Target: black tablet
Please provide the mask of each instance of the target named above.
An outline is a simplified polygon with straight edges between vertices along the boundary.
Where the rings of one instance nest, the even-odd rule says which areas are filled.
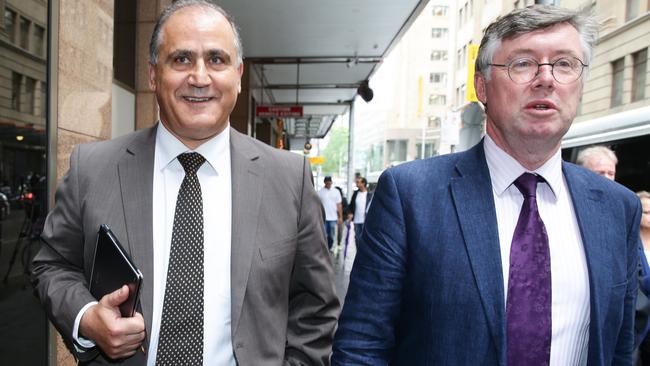
[[[97,237],[90,284],[89,288],[92,295],[99,300],[105,295],[114,291],[126,284],[129,289],[129,296],[127,300],[119,306],[122,317],[130,317],[134,315],[139,298],[140,289],[142,281],[142,275],[110,229],[107,225],[101,225]]]

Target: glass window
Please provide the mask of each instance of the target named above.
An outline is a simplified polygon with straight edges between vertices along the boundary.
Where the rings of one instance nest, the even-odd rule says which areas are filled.
[[[42,117],[46,117],[47,115],[47,85],[45,82],[41,82],[41,87],[40,112],[40,116]]]
[[[136,45],[136,5],[137,1],[127,0],[114,0],[114,21],[113,44],[113,73],[114,79],[135,90],[136,71],[134,59],[136,52],[135,43]]]
[[[5,31],[6,31],[9,37],[10,41],[14,42],[15,32],[15,25],[16,13],[10,9],[6,8],[4,14]]]
[[[374,144],[370,149],[369,157],[370,167],[370,171],[379,171],[385,168],[383,165],[383,158],[384,160],[383,153],[384,149],[383,144]]]
[[[438,6],[433,6],[433,15],[436,16],[447,16],[448,8],[447,6],[442,6],[436,5]]]
[[[463,23],[463,10],[462,6],[459,10],[458,17],[458,23],[460,27]]]
[[[446,61],[447,59],[447,51],[443,50],[433,50],[431,54],[431,60],[434,61],[442,61],[440,60]]]
[[[11,108],[17,111],[21,110],[20,109],[21,101],[21,93],[22,75],[16,72],[12,72],[12,87],[11,92],[12,90]]]
[[[645,98],[646,79],[647,69],[647,48],[633,54],[633,65],[632,102],[636,101],[641,100]]]
[[[406,152],[407,146],[407,140],[387,140],[386,143],[388,156],[388,160],[389,164],[392,164],[406,161],[407,151]]]
[[[440,128],[441,121],[441,117],[435,116],[428,118],[428,128],[435,129]]]
[[[446,73],[430,73],[430,83],[438,84],[442,84],[439,86],[444,86],[446,83]]]
[[[464,7],[464,21],[465,23],[468,19],[469,14],[468,7],[468,3],[465,3],[463,9]]]
[[[42,56],[44,53],[44,45],[45,31],[43,27],[36,25],[34,27],[34,37],[32,47],[32,52],[37,55]]]
[[[29,32],[30,22],[26,19],[22,17],[20,17],[20,38],[19,42],[20,46],[24,49],[28,49],[29,41]]]
[[[640,1],[638,0],[626,0],[626,15],[625,20],[628,21],[633,19],[639,16],[640,5]]]
[[[624,60],[625,59],[621,58],[611,63],[612,67],[612,86],[611,103],[611,107],[617,106],[622,104],[623,100],[624,71]]]
[[[446,96],[442,94],[433,94],[429,96],[429,104],[432,105],[446,105]]]
[[[432,143],[428,142],[424,144],[424,157],[422,154],[422,143],[416,143],[416,159],[428,158],[436,155],[435,150],[435,144],[431,142]]]
[[[467,47],[465,44],[462,49],[462,53],[461,60],[463,66],[466,66],[467,62]]]
[[[447,37],[448,29],[446,28],[432,28],[432,38],[440,39],[444,39]]]
[[[35,102],[35,85],[36,81],[32,78],[26,77],[25,80],[25,87],[24,100],[22,112],[28,113],[30,114],[34,114]]]

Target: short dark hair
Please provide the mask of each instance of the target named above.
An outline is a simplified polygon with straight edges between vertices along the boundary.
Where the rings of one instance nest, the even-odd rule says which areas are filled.
[[[359,180],[365,185],[363,186],[367,186],[367,181],[365,177],[359,177]]]
[[[158,61],[158,54],[160,45],[162,42],[162,29],[167,20],[176,12],[184,8],[192,6],[202,7],[207,9],[211,9],[223,15],[227,20],[231,26],[234,36],[234,41],[237,54],[237,65],[241,64],[243,60],[243,50],[241,38],[236,25],[231,15],[222,8],[213,2],[208,0],[178,0],[173,2],[163,10],[156,23],[153,31],[149,46],[150,59],[149,62],[154,65],[156,65]]]
[[[324,178],[324,182],[331,182],[332,180],[331,176],[325,176]]]
[[[482,39],[475,65],[476,72],[481,72],[488,81],[490,78],[490,65],[493,56],[503,40],[517,37],[521,35],[563,23],[570,24],[578,31],[582,45],[582,50],[585,58],[584,62],[589,66],[592,53],[592,48],[596,40],[598,31],[600,25],[589,9],[571,10],[554,6],[540,5],[534,5],[529,7],[515,10],[504,16],[499,18],[488,26]]]

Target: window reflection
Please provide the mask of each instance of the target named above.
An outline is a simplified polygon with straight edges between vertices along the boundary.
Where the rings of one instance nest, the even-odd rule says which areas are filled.
[[[47,66],[46,58],[47,38],[47,1],[37,0],[0,0],[1,21],[0,28],[0,74],[5,76],[0,78],[0,340],[0,365],[47,365],[47,322],[40,305],[34,295],[27,275],[31,258],[40,247],[39,237],[47,209],[46,173],[47,158],[46,154]]]
[[[13,40],[14,39],[15,31],[15,23],[16,13],[13,11],[9,9],[5,9],[4,15],[5,29],[9,40]]]
[[[24,49],[28,49],[29,39],[29,28],[30,22],[26,19],[22,17],[20,17],[20,46]]]

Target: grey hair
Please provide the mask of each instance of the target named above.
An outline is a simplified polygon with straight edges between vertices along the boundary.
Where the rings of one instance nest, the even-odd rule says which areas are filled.
[[[503,40],[510,39],[538,30],[548,28],[561,23],[567,23],[574,27],[579,33],[585,60],[583,61],[585,65],[589,65],[592,57],[592,48],[596,41],[600,24],[590,9],[572,10],[554,6],[540,5],[534,5],[529,7],[515,10],[491,23],[486,29],[480,45],[475,65],[476,71],[481,73],[488,82],[490,78],[490,64],[496,51],[500,46]]]
[[[604,157],[610,160],[616,165],[618,162],[616,155],[611,149],[605,146],[594,146],[581,150],[578,155],[576,162],[579,165],[583,166],[594,157]]]
[[[650,193],[646,191],[638,191],[640,192],[636,192],[636,194],[639,198],[640,199],[647,198],[645,199],[650,199]]]
[[[195,6],[216,11],[224,16],[231,26],[234,36],[234,40],[237,56],[237,67],[243,62],[243,48],[241,38],[239,34],[238,29],[231,15],[222,8],[210,0],[178,0],[173,2],[163,10],[155,25],[149,45],[150,59],[151,64],[156,65],[158,61],[158,54],[159,48],[162,42],[162,28],[171,15],[180,10],[187,7]]]

